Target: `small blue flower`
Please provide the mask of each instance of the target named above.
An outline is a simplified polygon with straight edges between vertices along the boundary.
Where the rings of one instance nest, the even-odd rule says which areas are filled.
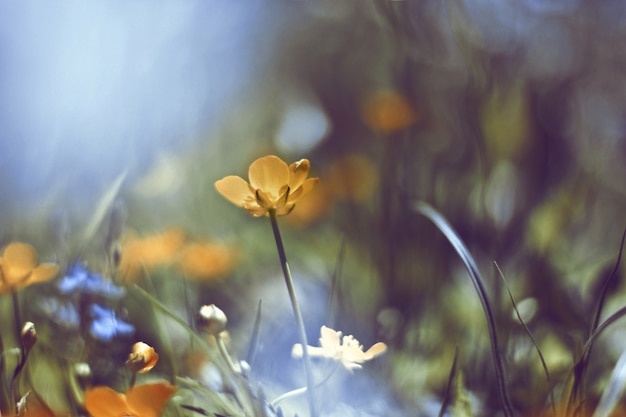
[[[109,342],[116,336],[125,336],[133,334],[135,329],[132,325],[121,320],[116,317],[116,313],[112,310],[108,308],[94,304],[90,306],[89,310],[94,319],[90,326],[90,333],[94,338]]]
[[[80,262],[76,262],[64,277],[57,285],[62,294],[67,294],[75,291],[79,291],[90,294],[96,294],[112,298],[121,298],[125,293],[124,288],[116,286],[112,281],[106,279],[100,274],[90,273]]]
[[[52,321],[70,330],[79,328],[80,322],[80,316],[76,307],[71,302],[64,302],[54,298],[42,298],[38,304],[39,309],[46,315],[50,317]]]

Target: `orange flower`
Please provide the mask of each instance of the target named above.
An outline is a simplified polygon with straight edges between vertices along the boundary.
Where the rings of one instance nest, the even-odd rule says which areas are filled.
[[[134,234],[128,235],[122,240],[122,251],[119,268],[122,279],[127,282],[135,281],[141,274],[144,268],[149,269],[164,266],[168,264],[174,260],[183,244],[185,239],[185,233],[181,228],[172,227],[158,234],[145,237],[138,237]]]
[[[18,242],[14,242],[6,246],[0,259],[0,294],[7,292],[14,291],[33,284],[49,281],[59,272],[59,265],[52,263],[44,263],[37,266],[37,252],[34,247],[28,244]]]
[[[144,417],[159,417],[167,403],[177,389],[177,386],[162,382],[134,386],[128,390],[126,394],[119,393],[108,387],[102,386],[93,387],[85,392],[84,407],[92,417],[121,417],[125,416]]]
[[[158,361],[159,357],[154,348],[143,342],[138,342],[133,345],[132,350],[125,364],[126,368],[134,372],[144,373],[150,371],[155,366]]]
[[[415,123],[418,119],[417,114],[412,105],[401,95],[394,91],[382,90],[374,93],[368,96],[363,105],[363,117],[364,121],[369,128],[377,132],[388,134],[407,127]]]
[[[267,215],[270,210],[275,210],[277,215],[286,215],[293,209],[297,200],[312,190],[318,182],[318,178],[307,179],[310,168],[310,163],[307,159],[303,159],[288,166],[285,162],[276,156],[270,155],[256,160],[250,165],[248,174],[249,183],[239,176],[228,176],[216,182],[215,186],[220,194],[234,204],[242,207],[250,214],[256,217]]]
[[[178,262],[178,266],[185,277],[194,280],[202,280],[217,279],[223,276],[232,270],[236,261],[236,252],[230,247],[222,243],[207,241],[203,241],[190,243],[184,246],[179,255]]]

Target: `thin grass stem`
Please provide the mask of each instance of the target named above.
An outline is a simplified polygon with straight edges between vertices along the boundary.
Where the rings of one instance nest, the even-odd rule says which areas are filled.
[[[573,400],[579,399],[579,403],[584,404],[584,385],[587,368],[593,345],[595,338],[595,334],[598,333],[600,320],[610,284],[617,276],[621,262],[626,236],[626,229],[625,227],[621,240],[619,252],[613,269],[610,275],[604,280],[602,288],[596,304],[594,314],[592,320],[588,339],[580,359],[575,366],[573,370],[573,375],[574,379],[570,395],[570,400],[568,403],[568,408]]]
[[[282,239],[278,225],[276,211],[271,208],[269,215],[281,265],[286,285],[296,321],[298,329],[300,341],[303,347],[303,360],[306,379],[307,394],[310,412],[310,417],[316,417],[316,412],[314,390],[314,384],[310,359],[307,349],[308,344],[305,327],[296,294],[293,281],[287,261],[286,255]]]
[[[307,387],[302,387],[282,394],[276,398],[270,403],[272,407],[276,407],[279,403],[289,398],[295,397],[295,396],[303,394],[307,392]],[[315,387],[318,388],[320,387],[329,380],[339,367],[339,363],[336,361],[335,365],[329,374],[320,381]]]
[[[548,384],[550,387],[550,402],[553,415],[557,415],[556,408],[556,402],[554,397],[553,386],[550,374],[542,352],[533,334],[524,321],[517,307],[517,305],[506,280],[504,275],[496,261],[493,262],[503,282],[518,320],[533,344],[541,362]]]
[[[260,329],[262,314],[262,301],[260,298],[259,300],[256,314],[249,346],[248,351],[246,357],[246,361],[251,367],[255,357],[258,344]]]
[[[336,307],[338,300],[340,296],[339,287],[339,280],[341,275],[345,254],[345,239],[342,239],[337,258],[337,261],[331,279],[331,285],[329,299],[329,306],[328,327],[334,327],[335,318],[336,312]]]
[[[458,345],[455,350],[453,361],[449,375],[445,393],[442,402],[438,417],[444,417],[446,409],[447,409],[451,399],[452,393],[452,388],[455,378],[457,374],[458,362],[459,352]]]
[[[175,359],[174,351],[170,337],[160,337],[161,341],[163,344],[163,348],[167,353],[165,356],[169,359],[171,372],[170,375],[170,382],[174,383],[175,377],[178,373],[178,369],[177,362]],[[156,300],[156,288],[150,274],[143,265],[145,281],[154,296]],[[153,315],[157,326],[159,335],[163,335],[168,334],[165,330],[164,324],[162,320],[157,316]]]

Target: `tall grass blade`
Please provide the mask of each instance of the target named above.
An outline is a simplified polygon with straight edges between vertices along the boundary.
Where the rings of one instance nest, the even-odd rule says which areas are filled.
[[[596,303],[594,314],[591,325],[589,336],[580,359],[573,369],[573,379],[572,388],[570,394],[570,402],[579,399],[579,403],[584,404],[584,398],[581,398],[584,390],[582,387],[584,383],[585,376],[589,361],[593,344],[602,325],[599,325],[600,319],[605,302],[609,286],[617,276],[621,262],[626,236],[626,228],[623,233],[617,258],[615,265],[610,275],[604,280],[600,295]],[[621,316],[616,317],[610,316],[605,322],[607,326]]]
[[[623,253],[624,245],[626,237],[626,227],[622,235],[619,252],[617,259],[613,269],[611,273],[604,281],[601,292],[596,304],[594,316],[592,321],[591,328],[589,334],[590,335],[595,331],[598,326],[600,319],[602,311],[606,298],[609,287],[613,280],[617,278],[617,274],[619,270],[620,265]]]
[[[329,327],[334,327],[336,311],[337,300],[340,296],[339,291],[339,281],[341,274],[344,260],[345,256],[345,239],[342,239],[338,255],[337,260],[333,274],[331,278],[331,285],[329,299],[329,316],[327,321]]]
[[[441,407],[439,412],[438,417],[443,417],[446,410],[451,402],[453,386],[456,377],[458,365],[458,357],[459,355],[458,346],[455,348],[455,352],[447,384],[445,393],[443,398]]]
[[[517,305],[506,280],[505,277],[498,264],[494,260],[494,264],[503,282],[518,320],[533,344],[539,357],[548,383],[550,388],[550,401],[553,415],[557,415],[556,408],[556,404],[552,388],[553,386],[548,368],[541,350],[533,334],[524,321],[517,307]]]
[[[254,323],[248,351],[246,357],[246,361],[251,367],[255,357],[258,344],[260,329],[261,320],[262,314],[262,301],[263,300],[259,299],[257,310]]]
[[[624,387],[626,384],[626,351],[624,351],[619,358],[613,371],[608,385],[604,391],[596,409],[592,417],[609,417],[614,409],[623,393]]]
[[[482,277],[472,256],[456,232],[443,216],[432,207],[426,203],[419,201],[413,205],[414,210],[427,218],[439,229],[452,245],[461,259],[469,274],[483,308],[488,327],[492,353],[498,386],[498,388],[505,416],[510,417],[514,415],[507,388],[503,362],[500,350],[493,311],[485,290]]]
[[[127,174],[124,172],[117,177],[102,196],[95,207],[92,215],[80,239],[78,250],[81,251],[87,244],[95,234],[101,225],[114,202],[125,179]]]

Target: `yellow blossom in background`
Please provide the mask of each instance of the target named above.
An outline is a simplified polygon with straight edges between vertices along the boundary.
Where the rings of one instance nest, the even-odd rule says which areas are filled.
[[[0,259],[0,294],[7,292],[14,291],[33,284],[49,281],[56,276],[59,270],[59,266],[54,263],[44,263],[37,266],[37,252],[35,248],[26,243],[14,242],[6,246]]]
[[[366,97],[363,103],[362,110],[362,116],[365,123],[371,130],[381,133],[389,134],[410,126],[418,121],[418,116],[416,111],[404,96],[394,91],[388,90],[381,90],[373,93]]]
[[[125,364],[127,369],[134,372],[144,373],[150,371],[155,366],[158,361],[159,357],[154,348],[143,342],[138,342],[133,345],[132,350]]]
[[[341,157],[332,163],[325,173],[324,179],[328,186],[329,192],[338,199],[345,199],[354,202],[362,202],[368,199],[372,195],[378,184],[379,173],[373,161],[363,155],[355,154],[350,154]]]
[[[290,213],[298,200],[312,190],[318,182],[318,178],[307,178],[310,170],[310,163],[306,158],[289,165],[276,156],[271,155],[257,159],[250,165],[248,173],[249,182],[238,176],[228,176],[215,182],[215,186],[219,193],[232,203],[243,208],[250,214],[256,217],[267,215],[270,210],[275,210],[277,215],[285,215]]]
[[[84,407],[92,417],[120,417],[125,416],[148,417],[159,417],[167,403],[177,389],[177,387],[168,383],[163,382],[133,386],[125,394],[119,393],[108,387],[102,386],[97,386],[87,390],[84,399]]]
[[[307,351],[311,357],[322,357],[329,358],[342,363],[347,370],[351,371],[362,368],[361,364],[385,352],[387,348],[386,344],[379,342],[375,344],[366,351],[363,351],[363,346],[351,335],[342,337],[341,333],[325,326],[321,327],[320,347],[307,346]],[[301,344],[294,344],[292,351],[292,357],[303,357],[303,349]]]
[[[118,270],[123,281],[128,283],[137,280],[143,272],[144,268],[149,270],[153,268],[165,266],[174,261],[185,240],[185,232],[181,229],[176,227],[172,227],[160,233],[144,237],[140,237],[134,234],[127,234],[122,241],[122,250],[119,268]]]
[[[289,215],[288,222],[300,226],[307,226],[327,214],[334,206],[337,201],[348,201],[354,203],[362,203],[372,196],[378,185],[379,172],[375,164],[370,158],[360,154],[354,153],[339,157],[320,175],[324,180],[311,192],[309,197],[298,204],[298,210]]]
[[[177,259],[177,265],[185,278],[199,281],[220,279],[233,269],[237,259],[236,251],[231,247],[221,243],[205,240],[186,244],[181,250]]]
[[[298,203],[298,210],[294,210],[287,218],[288,223],[297,227],[306,227],[323,217],[333,209],[335,202],[335,197],[324,182],[321,182],[307,197],[307,198]]]

